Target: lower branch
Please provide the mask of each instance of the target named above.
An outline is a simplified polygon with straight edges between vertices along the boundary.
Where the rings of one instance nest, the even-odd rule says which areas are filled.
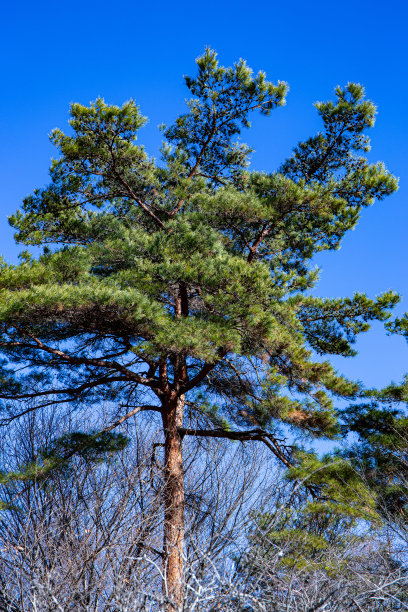
[[[230,431],[223,429],[216,429],[204,430],[181,428],[181,426],[178,430],[181,437],[188,435],[212,438],[221,438],[243,442],[246,441],[260,441],[264,443],[280,461],[282,461],[287,468],[293,467],[293,464],[285,454],[278,442],[271,434],[262,429],[256,429],[248,431]]]

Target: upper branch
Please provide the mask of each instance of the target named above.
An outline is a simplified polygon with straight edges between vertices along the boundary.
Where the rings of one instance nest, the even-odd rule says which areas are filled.
[[[201,382],[202,382],[207,375],[219,364],[223,357],[228,353],[228,349],[223,349],[219,351],[219,359],[213,362],[209,362],[205,363],[201,370],[191,379],[184,384],[180,388],[180,392],[184,394],[186,393],[195,387]]]

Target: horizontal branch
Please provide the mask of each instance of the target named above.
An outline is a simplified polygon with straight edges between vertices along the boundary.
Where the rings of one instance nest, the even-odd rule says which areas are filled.
[[[0,343],[0,347],[6,347],[12,345],[15,347],[20,346],[26,348],[30,348],[34,350],[39,350],[57,357],[62,361],[74,365],[88,365],[115,371],[119,372],[129,380],[149,387],[153,389],[158,386],[158,381],[153,377],[148,378],[136,373],[114,360],[108,360],[101,358],[76,357],[44,344],[41,340],[25,330],[23,334],[30,338],[35,343],[34,345],[24,342],[4,343]]]
[[[117,376],[115,377],[104,377],[84,383],[78,387],[57,388],[53,388],[42,391],[33,392],[29,393],[13,394],[12,395],[0,392],[0,399],[18,400],[25,399],[32,399],[45,396],[54,395],[64,395],[73,396],[74,399],[85,391],[100,385],[109,384],[113,382],[124,382],[128,381],[128,378],[124,376]],[[67,401],[71,401],[68,398]]]
[[[211,438],[220,438],[243,442],[248,441],[258,441],[263,442],[280,461],[288,468],[293,467],[292,463],[285,454],[275,438],[269,433],[261,429],[256,429],[248,431],[231,431],[223,429],[211,429],[207,430],[184,428],[178,428],[178,431],[182,439],[186,435]]]
[[[232,431],[224,429],[212,429],[206,430],[186,428],[179,428],[178,431],[181,436],[190,435],[203,437],[224,438],[232,440],[242,441],[251,440],[256,440],[260,438],[260,436],[265,434],[264,430],[257,429],[249,431]]]

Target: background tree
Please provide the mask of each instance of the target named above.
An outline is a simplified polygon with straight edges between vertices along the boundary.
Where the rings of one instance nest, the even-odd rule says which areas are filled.
[[[358,440],[340,453],[358,470],[369,487],[376,493],[378,510],[383,517],[398,530],[403,539],[408,540],[408,419],[401,405],[408,402],[408,377],[400,385],[393,384],[379,391],[368,391],[370,401],[364,404],[349,407],[344,413],[344,428],[358,436]]]
[[[134,140],[145,120],[132,100],[117,108],[98,100],[89,107],[71,105],[71,135],[55,130],[51,136],[61,155],[51,166],[49,187],[36,190],[10,220],[20,243],[45,246],[43,255],[33,259],[26,251],[19,266],[2,265],[0,306],[4,424],[19,414],[9,411],[7,400],[43,399],[39,405],[115,401],[116,408],[98,435],[105,436],[123,421],[140,412],[150,411],[161,416],[164,440],[164,570],[173,610],[182,606],[182,567],[184,499],[182,441],[187,436],[263,441],[285,466],[297,462],[281,424],[313,436],[334,436],[339,432],[331,396],[352,399],[360,393],[360,386],[337,374],[327,361],[313,359],[313,353],[350,356],[355,335],[368,329],[370,320],[385,320],[398,297],[391,291],[374,300],[358,293],[352,298],[329,300],[314,298],[307,293],[318,277],[308,264],[317,251],[337,248],[345,232],[356,225],[361,208],[395,191],[398,182],[381,164],[370,165],[362,155],[370,146],[364,131],[374,125],[375,106],[364,98],[364,89],[355,83],[336,89],[334,102],[316,104],[324,131],[297,146],[292,156],[273,174],[246,171],[250,149],[235,139],[256,109],[266,115],[285,102],[286,83],[271,84],[261,72],[255,78],[242,60],[228,70],[218,65],[215,53],[209,50],[197,60],[198,75],[185,81],[193,97],[188,103],[188,111],[166,130],[162,163],[156,164]],[[81,445],[64,450],[69,455],[80,449]]]
[[[272,506],[269,512],[255,513],[252,530],[248,532],[248,546],[239,559],[237,569],[242,593],[251,592],[259,605],[243,609],[307,611],[316,610],[338,611],[348,609],[355,611],[407,610],[407,595],[408,577],[406,567],[407,545],[402,546],[396,537],[391,539],[387,523],[355,521],[357,517],[348,515],[341,509],[334,507],[318,511],[300,494],[296,499],[286,494],[279,505]]]

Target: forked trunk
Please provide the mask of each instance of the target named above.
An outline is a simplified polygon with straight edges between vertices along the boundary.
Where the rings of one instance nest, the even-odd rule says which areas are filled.
[[[164,555],[164,593],[171,601],[165,609],[169,612],[180,612],[183,607],[183,555],[184,533],[184,483],[182,445],[182,440],[177,429],[182,426],[183,414],[185,400],[183,396],[163,407],[163,423],[165,435],[165,473],[164,502],[165,506],[164,519],[163,551]]]

